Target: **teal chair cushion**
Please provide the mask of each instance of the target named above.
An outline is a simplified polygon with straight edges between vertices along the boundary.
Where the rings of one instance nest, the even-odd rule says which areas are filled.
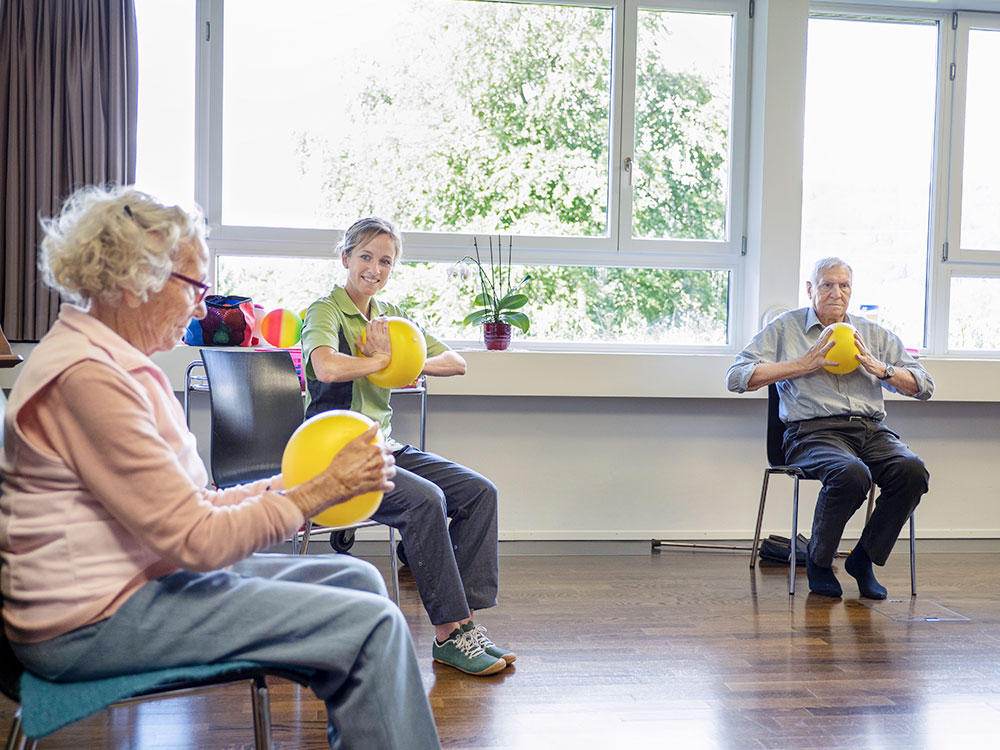
[[[194,683],[236,672],[255,669],[270,669],[265,665],[248,661],[235,661],[226,663],[185,666],[77,682],[51,682],[26,671],[21,677],[20,688],[23,732],[30,738],[38,739],[121,700],[141,694],[172,683]],[[278,667],[277,672],[297,672],[304,676],[309,673]]]

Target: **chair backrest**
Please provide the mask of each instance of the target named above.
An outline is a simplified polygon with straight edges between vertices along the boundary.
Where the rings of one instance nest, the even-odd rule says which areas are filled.
[[[0,368],[7,368],[14,367],[22,361],[22,357],[12,353],[9,343],[6,338],[0,326]]]
[[[3,629],[2,610],[3,597],[0,592],[0,692],[14,701],[19,701],[19,681],[24,669],[12,650]],[[0,390],[0,452],[3,448],[3,431],[2,426],[6,408],[6,398],[2,390]],[[2,574],[2,557],[0,557],[0,574]],[[2,495],[2,484],[0,484],[0,495]]]
[[[783,448],[783,437],[786,427],[785,423],[779,417],[779,396],[776,384],[770,384],[768,388],[767,446],[767,458],[771,467],[786,465],[787,460]]]
[[[221,349],[202,349],[201,353],[209,386],[211,419],[211,468],[214,482],[220,487],[227,487],[268,477],[280,473],[282,453],[290,436],[303,420],[304,409],[300,382],[292,359],[287,351],[237,351]]]

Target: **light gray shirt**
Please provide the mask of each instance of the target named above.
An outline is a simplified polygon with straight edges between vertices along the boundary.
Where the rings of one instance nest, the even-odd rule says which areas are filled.
[[[885,413],[882,387],[893,392],[899,391],[860,367],[850,373],[838,376],[823,369],[806,375],[776,383],[780,399],[779,413],[783,421],[790,422],[833,416],[856,415],[884,419]],[[727,386],[730,391],[744,393],[757,364],[783,362],[799,358],[818,340],[824,328],[811,306],[784,313],[761,330],[737,356],[727,375]],[[868,319],[847,314],[846,321],[858,330],[867,348],[874,357],[897,368],[909,370],[916,379],[918,390],[914,398],[927,401],[933,393],[934,383],[930,375],[906,350],[898,336]]]

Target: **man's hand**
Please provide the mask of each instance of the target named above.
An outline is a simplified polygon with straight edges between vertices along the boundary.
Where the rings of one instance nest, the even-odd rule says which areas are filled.
[[[868,350],[859,332],[855,331],[854,339],[858,352],[856,358],[861,366],[869,373],[878,378],[883,378],[886,374],[886,368],[885,363],[875,358]]]
[[[821,333],[817,341],[799,358],[798,363],[802,374],[808,374],[819,370],[827,366],[834,366],[840,363],[829,360],[826,356],[836,343],[832,338],[832,326],[828,326]]]

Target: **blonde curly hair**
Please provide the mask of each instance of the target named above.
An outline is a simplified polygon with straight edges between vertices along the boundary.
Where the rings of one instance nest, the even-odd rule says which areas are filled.
[[[94,300],[110,305],[119,304],[125,291],[129,291],[145,302],[151,293],[159,292],[168,281],[180,245],[193,238],[205,239],[204,222],[199,209],[189,212],[177,206],[165,206],[151,196],[130,186],[88,186],[75,191],[65,202],[58,216],[40,220],[45,236],[41,243],[39,267],[47,284],[65,298],[87,306]]]

